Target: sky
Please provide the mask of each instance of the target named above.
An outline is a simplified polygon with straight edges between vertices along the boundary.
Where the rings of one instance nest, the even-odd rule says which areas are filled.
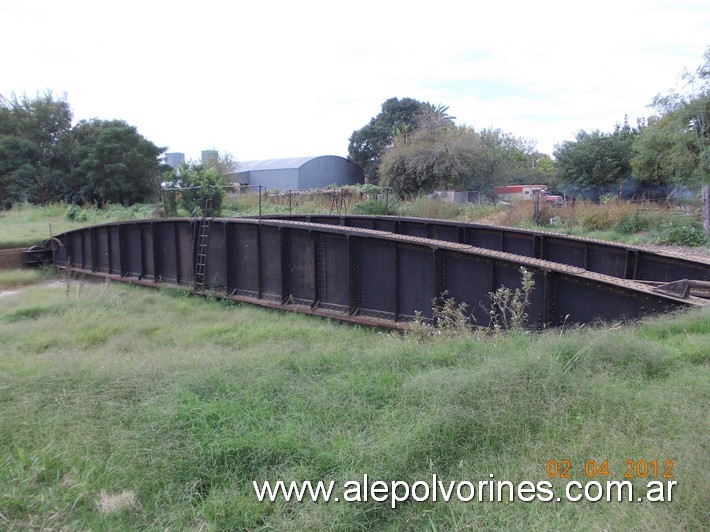
[[[594,2],[550,1],[361,0],[357,2],[257,0],[168,0],[0,0],[0,93],[7,98],[51,93],[69,102],[75,121],[92,118],[125,120],[155,144],[195,160],[208,148],[231,154],[237,161],[323,155],[346,155],[350,135],[378,114],[384,100],[407,97],[447,106],[456,123],[477,129],[496,128],[536,143],[537,150],[551,155],[556,144],[573,139],[578,130],[609,132],[628,115],[631,124],[653,112],[648,107],[655,95],[677,87],[683,70],[695,70],[710,44],[710,3],[706,0],[598,0]]]

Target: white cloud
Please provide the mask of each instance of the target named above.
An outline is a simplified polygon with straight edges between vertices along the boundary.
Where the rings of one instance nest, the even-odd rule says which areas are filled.
[[[646,106],[654,95],[671,87],[683,68],[695,68],[709,43],[710,9],[703,1],[603,1],[582,5],[566,1],[485,3],[444,0],[434,3],[364,0],[354,5],[310,0],[245,2],[127,1],[121,2],[0,0],[0,14],[5,22],[0,44],[5,52],[0,93],[66,92],[76,118],[123,118],[156,144],[196,157],[201,149],[214,148],[233,153],[239,160],[322,154],[346,154],[349,135],[378,113],[381,102],[391,97],[410,97],[447,105],[460,122],[479,128],[493,126],[537,141],[541,150],[551,152],[555,143],[572,138],[577,129],[611,130],[627,113],[632,120],[648,113]]]

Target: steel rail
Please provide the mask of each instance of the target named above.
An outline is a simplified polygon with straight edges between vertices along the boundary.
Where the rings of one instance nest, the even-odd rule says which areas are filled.
[[[204,274],[204,292],[240,301],[371,325],[401,327],[420,314],[426,319],[433,320],[432,301],[443,294],[466,306],[473,324],[489,326],[490,294],[503,286],[514,290],[521,286],[521,266],[532,273],[535,284],[529,299],[527,326],[532,328],[608,320],[635,319],[646,315],[707,305],[707,300],[657,292],[653,286],[550,261],[459,243],[368,229],[280,219],[214,219],[210,219]],[[55,267],[142,285],[194,287],[198,230],[201,218],[117,222],[83,228],[63,233],[47,241]]]

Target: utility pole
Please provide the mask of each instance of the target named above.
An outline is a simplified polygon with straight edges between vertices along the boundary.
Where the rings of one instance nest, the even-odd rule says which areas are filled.
[[[539,225],[539,220],[540,198],[540,189],[535,189],[532,191],[533,195],[533,220],[532,220],[535,225]]]

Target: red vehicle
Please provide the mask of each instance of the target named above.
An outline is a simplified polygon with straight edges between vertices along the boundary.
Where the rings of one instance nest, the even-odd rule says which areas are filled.
[[[564,201],[562,196],[552,195],[548,194],[546,185],[509,185],[494,188],[494,193],[498,201],[504,201],[512,203],[517,203],[521,201],[534,199],[535,192],[538,192],[541,200],[554,205],[562,205]]]

